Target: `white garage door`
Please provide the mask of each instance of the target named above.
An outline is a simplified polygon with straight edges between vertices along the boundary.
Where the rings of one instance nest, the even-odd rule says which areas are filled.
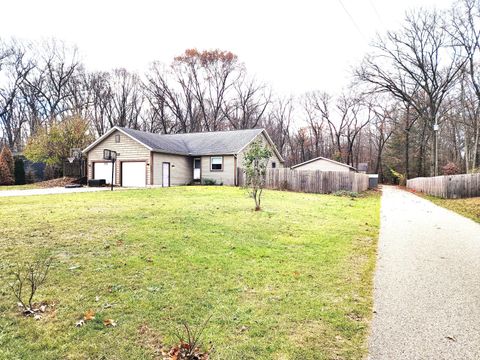
[[[145,162],[122,162],[122,187],[146,187],[146,169]]]
[[[95,162],[94,165],[94,179],[104,179],[108,185],[111,183],[112,175],[112,163],[110,162]]]

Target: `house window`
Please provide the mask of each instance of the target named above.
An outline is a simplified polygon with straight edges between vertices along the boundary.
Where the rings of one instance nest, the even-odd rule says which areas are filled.
[[[116,143],[120,143],[120,135],[118,134],[116,135],[115,136],[115,141]]]
[[[271,168],[276,168],[276,162],[272,162],[271,164]]]
[[[222,171],[223,169],[223,157],[219,156],[221,157],[211,157],[211,170],[214,171]]]

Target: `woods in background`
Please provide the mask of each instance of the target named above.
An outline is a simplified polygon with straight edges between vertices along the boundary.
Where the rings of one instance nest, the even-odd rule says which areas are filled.
[[[116,125],[165,134],[184,132],[211,131],[265,127],[289,166],[321,155],[355,166],[368,162],[369,170],[387,181],[446,173],[479,171],[480,163],[480,113],[480,76],[478,70],[480,23],[480,2],[476,0],[459,0],[450,11],[420,10],[407,14],[402,27],[379,36],[372,44],[372,50],[354,71],[352,84],[340,94],[329,94],[319,90],[313,90],[297,97],[279,96],[266,84],[250,76],[244,64],[232,52],[219,50],[205,51],[190,49],[174,58],[170,64],[155,62],[141,75],[121,68],[106,72],[90,72],[79,60],[77,50],[54,40],[39,44],[4,39],[0,44],[0,141],[16,153],[39,154],[38,145],[46,135],[68,125],[74,119],[83,119],[87,126],[84,136],[74,137],[70,147],[82,147],[91,136],[98,137]]]

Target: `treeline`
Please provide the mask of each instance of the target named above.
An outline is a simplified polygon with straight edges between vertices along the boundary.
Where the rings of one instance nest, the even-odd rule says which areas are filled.
[[[265,127],[290,166],[317,156],[325,156],[356,166],[362,162],[368,163],[370,172],[375,172],[392,181],[444,172],[471,172],[479,168],[480,113],[480,80],[478,73],[480,0],[459,0],[449,11],[419,10],[408,13],[400,29],[383,34],[373,41],[371,51],[354,71],[352,84],[336,97],[321,91],[311,91],[297,97],[280,97],[265,83],[250,76],[244,64],[232,52],[216,50],[204,51],[190,49],[174,58],[170,64],[155,62],[143,73],[135,73],[123,68],[101,73],[88,71],[79,59],[77,50],[54,40],[42,44],[5,40],[0,45],[0,118],[1,140],[15,152],[23,151],[27,143],[39,133],[44,135],[68,119],[83,119],[88,124],[90,135],[100,136],[113,126],[118,125],[160,133],[172,133]]]

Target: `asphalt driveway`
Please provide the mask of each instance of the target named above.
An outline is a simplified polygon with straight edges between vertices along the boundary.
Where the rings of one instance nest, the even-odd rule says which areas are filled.
[[[382,200],[381,221],[377,266],[374,283],[374,311],[371,336],[369,341],[370,359],[463,359],[480,359],[480,225],[470,220],[405,191],[392,187],[384,187]]]

